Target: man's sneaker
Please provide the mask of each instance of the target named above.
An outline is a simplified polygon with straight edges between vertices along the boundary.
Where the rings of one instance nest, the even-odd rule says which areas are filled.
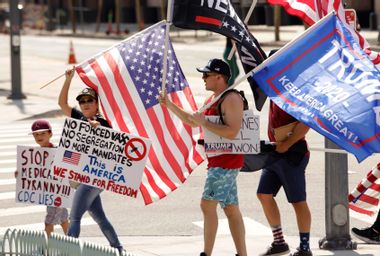
[[[200,256],[207,256],[206,253],[202,252],[201,254],[200,252]]]
[[[310,251],[305,251],[301,250],[298,248],[297,247],[297,251],[289,256],[312,256],[312,252],[309,250]]]
[[[277,256],[287,254],[290,252],[288,244],[284,243],[285,244],[276,244],[272,243],[270,247],[268,247],[267,251],[264,253],[259,255],[262,256]]]
[[[371,227],[363,229],[353,228],[351,229],[352,233],[358,238],[367,243],[372,244],[380,244],[380,233],[376,231]]]

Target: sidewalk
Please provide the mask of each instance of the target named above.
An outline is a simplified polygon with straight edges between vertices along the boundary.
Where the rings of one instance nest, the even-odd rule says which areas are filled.
[[[124,236],[119,238],[129,253],[133,253],[137,256],[198,256],[203,247],[203,236]],[[380,256],[380,245],[369,245],[358,242],[356,250],[342,250],[336,251],[322,250],[318,248],[318,238],[311,238],[311,248],[314,256],[325,256],[329,255],[342,256],[356,256],[360,255],[365,256]],[[264,252],[272,240],[272,237],[262,236],[252,236],[246,236],[247,250],[249,256],[256,256]],[[231,256],[236,254],[232,239],[230,235],[218,235],[215,243],[213,255],[218,256]],[[286,240],[290,246],[291,252],[294,252],[299,243],[299,237],[286,237]],[[106,240],[102,237],[82,237],[81,239],[103,244],[107,244]]]

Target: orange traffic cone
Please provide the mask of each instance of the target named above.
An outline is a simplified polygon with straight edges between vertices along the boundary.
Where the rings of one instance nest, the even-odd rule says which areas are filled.
[[[68,64],[75,64],[77,63],[75,55],[72,41],[70,41],[70,46],[69,53]]]

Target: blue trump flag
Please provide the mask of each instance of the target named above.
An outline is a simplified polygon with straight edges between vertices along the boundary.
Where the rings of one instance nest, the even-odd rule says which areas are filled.
[[[282,109],[349,152],[355,155],[359,162],[375,152],[380,152],[380,142],[378,138],[380,134],[380,90],[379,71],[360,47],[347,29],[333,12],[308,30],[302,35],[286,46],[254,70],[253,77],[266,94]]]

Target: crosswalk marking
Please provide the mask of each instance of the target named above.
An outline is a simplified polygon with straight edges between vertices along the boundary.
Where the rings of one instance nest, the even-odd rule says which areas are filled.
[[[0,179],[0,185],[9,185],[16,184],[16,179],[14,178],[12,179]]]
[[[13,143],[17,142],[22,144],[27,142],[28,143],[33,142],[35,141],[33,137],[27,136],[29,137],[12,138],[14,137],[10,138],[9,137],[4,139],[5,138],[1,139],[2,144],[3,143]],[[52,140],[58,140],[60,137],[60,135],[53,135],[52,138]]]
[[[0,152],[0,157],[15,157],[16,155],[16,151],[12,152],[6,151],[8,152]],[[16,150],[16,147],[15,148]]]
[[[34,205],[32,206],[19,207],[15,207],[4,209],[3,208],[0,212],[0,217],[5,217],[19,215],[37,213],[46,211],[46,206],[42,205]]]
[[[16,159],[15,158],[13,159],[4,159],[0,160],[0,165],[9,164],[16,164]]]
[[[23,225],[17,225],[6,227],[0,227],[0,233],[5,233],[5,232],[8,228],[13,229],[17,229],[36,230],[43,230],[44,228],[44,223],[42,222],[38,223],[35,223]],[[90,217],[88,218],[82,218],[81,222],[81,226],[85,226],[94,225],[97,223]],[[59,225],[55,225],[55,229],[61,229],[61,226]]]
[[[15,191],[11,191],[13,192],[4,192],[0,193],[0,200],[15,199]]]
[[[244,224],[246,233],[248,235],[266,236],[270,236],[273,234],[272,233],[271,229],[264,225],[248,217],[243,217]],[[218,229],[217,234],[220,235],[226,235],[230,234],[230,231],[227,219],[219,219],[218,222]],[[193,224],[203,229],[203,221],[195,221],[197,222],[193,222]]]
[[[6,168],[0,168],[0,174],[13,173],[14,173],[14,172],[16,169],[16,167],[10,167]]]

